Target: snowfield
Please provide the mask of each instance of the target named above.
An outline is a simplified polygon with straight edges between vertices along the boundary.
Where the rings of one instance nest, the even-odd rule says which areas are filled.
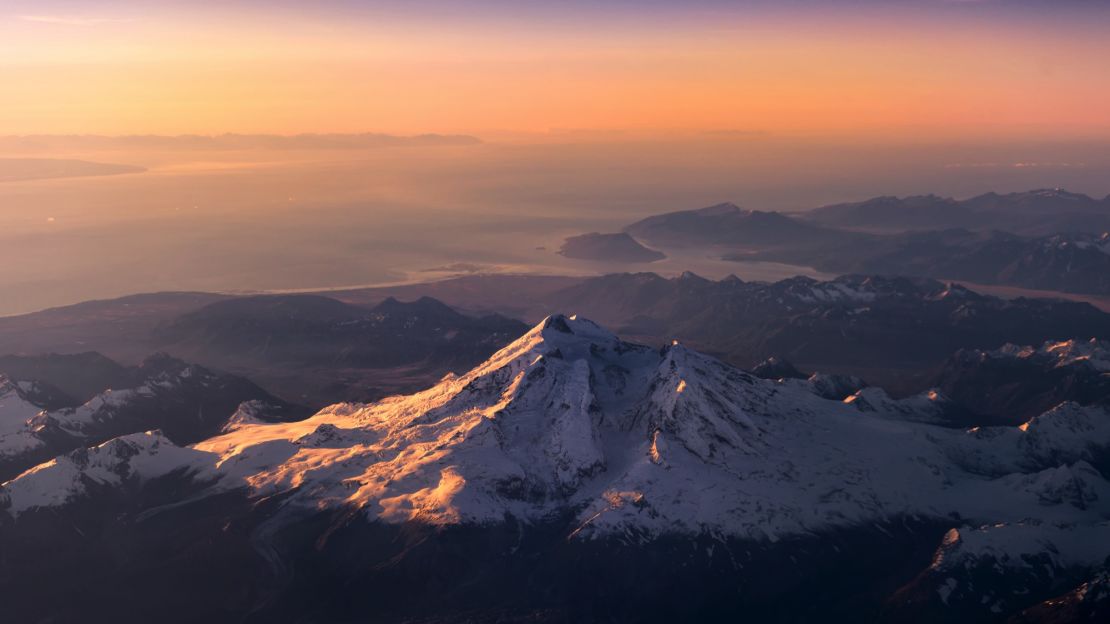
[[[182,449],[155,432],[127,436],[44,463],[0,487],[0,512],[16,516],[32,508],[61,505],[86,494],[88,482],[110,485],[179,473],[192,475],[215,493],[239,488],[259,497],[288,492],[287,520],[322,509],[354,506],[370,521],[495,524],[510,517],[528,524],[570,511],[578,518],[571,539],[617,536],[635,539],[686,532],[767,541],[904,517],[950,521],[956,528],[938,568],[979,555],[1016,563],[1030,549],[1051,551],[1059,564],[1091,565],[1110,556],[1110,540],[1087,538],[1105,533],[1110,510],[1110,484],[1093,465],[1110,446],[1110,416],[1104,408],[1064,404],[1020,426],[956,430],[928,424],[943,397],[928,394],[899,401],[871,388],[842,401],[823,399],[813,383],[802,380],[764,380],[676,344],[660,349],[626,343],[589,320],[554,315],[461,377],[450,375],[426,391],[369,404],[336,404],[300,422],[269,424],[252,417],[247,405],[218,436]],[[1076,345],[1069,358],[1087,349]],[[1012,547],[1013,557],[998,557]]]

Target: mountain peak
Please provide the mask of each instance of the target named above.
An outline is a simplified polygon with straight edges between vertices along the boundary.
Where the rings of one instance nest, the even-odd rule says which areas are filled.
[[[391,296],[383,300],[379,304],[372,308],[372,312],[380,314],[432,314],[453,317],[460,316],[458,312],[443,302],[430,296],[423,296],[413,301],[405,302]]]
[[[568,324],[568,318],[562,314],[556,314],[547,317],[542,323],[542,329],[546,329],[550,328],[563,333],[573,333]]]
[[[527,340],[532,336],[533,342],[537,338],[554,348],[575,346],[588,348],[590,344],[596,344],[605,345],[619,342],[617,336],[590,320],[574,315],[554,314],[547,317],[517,342]]]
[[[1076,200],[1090,200],[1091,198],[1084,194],[1071,192],[1059,187],[1036,189],[1026,193],[1034,196]]]
[[[703,277],[691,271],[688,270],[683,272],[675,279],[680,282],[703,284],[711,283],[711,280]]]
[[[741,212],[745,211],[735,204],[730,202],[724,202],[692,211],[696,214],[704,216],[717,216]]]
[[[1102,521],[1110,486],[1083,466],[1070,472],[1090,481],[1099,498],[1051,497],[1069,483],[1069,472],[1039,473],[1083,460],[1110,443],[1105,409],[1068,406],[1020,427],[984,428],[976,432],[918,424],[942,416],[945,401],[939,392],[897,401],[876,389],[861,392],[850,402],[819,397],[817,382],[794,379],[765,380],[677,344],[661,350],[625,342],[587,319],[555,313],[473,370],[412,395],[391,397],[372,404],[336,404],[301,422],[268,423],[242,417],[225,433],[182,450],[158,439],[129,439],[113,453],[109,447],[42,466],[4,486],[10,516],[36,506],[55,506],[85,493],[82,484],[110,470],[106,483],[167,474],[182,466],[217,490],[249,491],[253,497],[288,494],[282,514],[315,514],[328,507],[357,508],[369,518],[389,523],[492,524],[511,518],[528,522],[568,516],[567,538],[706,533],[769,540],[916,516],[946,521],[955,516],[1000,523],[1024,516],[1043,523],[1062,518],[1075,523]],[[57,492],[65,500],[40,498],[43,491]]]
[[[593,322],[575,315],[554,314],[545,318],[520,337],[493,354],[490,358],[467,373],[454,379],[451,383],[478,384],[482,378],[493,376],[497,378],[493,383],[499,385],[507,381],[502,370],[508,371],[513,375],[531,368],[545,360],[559,359],[571,362],[588,359],[601,350],[618,349],[621,342],[617,336]]]
[[[140,373],[148,377],[161,374],[174,375],[179,374],[191,365],[164,352],[159,351],[149,355],[143,359],[139,366]]]

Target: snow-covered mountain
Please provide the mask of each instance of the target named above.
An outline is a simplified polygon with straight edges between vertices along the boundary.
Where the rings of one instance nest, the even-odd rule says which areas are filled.
[[[1091,339],[1086,341],[1069,340],[1058,342],[1047,342],[1039,347],[1019,346],[1010,344],[996,350],[986,353],[983,357],[989,359],[1037,360],[1048,363],[1053,369],[1079,365],[1089,366],[1093,371],[1100,373],[1110,373],[1110,342]]]
[[[897,393],[927,390],[927,382],[953,353],[962,348],[996,349],[1007,343],[1034,344],[1071,338],[1110,338],[1110,315],[1086,303],[1030,298],[1006,299],[981,294],[958,285],[930,279],[851,274],[824,282],[800,276],[773,283],[747,282],[731,277],[716,282],[691,274],[669,279],[650,273],[602,275],[563,289],[551,297],[554,309],[572,308],[627,335],[660,344],[674,337],[703,352],[710,352],[742,367],[754,367],[769,357],[785,358],[805,370],[853,375]]]
[[[183,362],[163,355],[154,355],[133,370],[134,381],[128,387],[105,390],[79,406],[59,409],[46,409],[52,402],[50,385],[34,381],[11,382],[0,375],[0,478],[10,478],[35,465],[60,453],[100,443],[120,435],[157,428],[179,443],[189,443],[214,435],[243,402],[256,402],[255,411],[267,413],[269,418],[284,419],[303,415],[298,408],[277,399],[246,379]]]
[[[35,437],[31,423],[44,410],[34,400],[38,393],[36,385],[31,382],[13,382],[5,377],[0,377],[0,457],[10,457],[44,445],[43,441]]]
[[[0,509],[14,525],[49,508],[55,514],[113,491],[185,476],[196,486],[195,500],[237,492],[257,501],[282,501],[268,517],[266,535],[279,534],[330,511],[374,525],[417,525],[449,528],[515,526],[557,527],[559,543],[589,547],[618,541],[648,546],[679,536],[712,544],[769,548],[820,535],[883,531],[892,523],[938,526],[948,531],[930,568],[941,580],[918,600],[945,602],[967,594],[980,598],[986,569],[1003,592],[1028,581],[1022,568],[1030,553],[1051,558],[1051,578],[1088,574],[1110,555],[1110,540],[1102,539],[1110,512],[1110,484],[1104,476],[1110,440],[1110,414],[1103,408],[1065,404],[1019,426],[962,430],[928,425],[943,397],[928,395],[897,401],[867,388],[842,401],[827,399],[811,379],[764,380],[676,344],[658,350],[625,342],[588,320],[553,315],[467,374],[447,377],[426,391],[366,405],[338,403],[299,423],[265,423],[244,411],[231,420],[221,434],[183,449],[155,432],[129,435],[40,465],[2,486]],[[962,606],[974,613],[1029,606],[1008,596]],[[966,585],[959,569],[975,568],[977,589]]]
[[[963,349],[949,359],[934,381],[943,392],[976,413],[979,423],[1018,424],[1065,401],[1088,405],[1110,405],[1110,342],[1093,338],[1089,340],[1048,341],[1038,346],[1008,344],[994,350]]]

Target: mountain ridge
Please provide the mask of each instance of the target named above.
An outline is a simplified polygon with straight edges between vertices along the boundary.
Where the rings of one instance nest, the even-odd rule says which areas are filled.
[[[625,544],[671,565],[717,566],[734,575],[765,550],[780,561],[807,556],[810,540],[825,535],[837,545],[884,534],[901,548],[927,544],[934,527],[946,527],[949,537],[932,542],[943,564],[928,565],[889,608],[902,615],[923,605],[946,609],[969,622],[993,611],[1012,612],[1052,596],[1030,587],[1022,553],[1053,552],[1042,579],[1071,586],[1089,576],[1110,550],[1087,538],[1105,531],[1110,493],[1110,412],[1101,407],[1063,404],[1016,427],[944,428],[918,422],[934,417],[937,397],[903,399],[828,400],[809,379],[765,380],[674,343],[658,349],[624,342],[592,321],[554,314],[465,374],[449,377],[421,392],[365,404],[337,404],[298,422],[266,423],[242,413],[215,436],[184,448],[157,432],[135,433],[45,463],[0,486],[0,538],[21,554],[43,529],[79,511],[119,519],[113,505],[126,504],[140,529],[150,514],[171,524],[201,512],[220,526],[236,526],[224,556],[266,561],[278,585],[310,582],[286,570],[360,564],[343,556],[353,544],[390,544],[400,533],[451,552],[503,543],[507,553],[566,552],[613,562],[606,553]],[[388,583],[388,570],[417,570],[430,554],[413,543],[370,577]],[[289,540],[307,530],[318,554],[297,554]],[[700,611],[703,615],[730,612],[722,594]],[[165,505],[165,490],[189,493],[183,504]],[[495,574],[476,559],[463,568],[480,575]],[[985,604],[970,586],[992,588]],[[129,538],[113,535],[107,547],[122,547]],[[679,537],[689,547],[665,555]],[[775,579],[793,574],[777,568]]]
[[[482,449],[501,449],[520,458],[479,478],[480,490],[456,503],[454,497],[468,480],[450,468],[438,468],[440,453],[421,456],[403,450],[392,462],[375,456],[370,466],[415,474],[427,467],[436,486],[430,491],[390,479],[411,505],[391,504],[371,513],[371,517],[410,519],[423,512],[425,521],[501,518],[502,509],[483,511],[489,496],[520,486],[558,502],[602,469],[621,473],[616,478],[638,482],[640,472],[674,462],[677,468],[691,461],[722,468],[762,458],[767,445],[781,442],[807,429],[780,419],[789,412],[805,421],[811,411],[825,418],[875,419],[876,432],[913,429],[901,414],[876,412],[867,417],[849,402],[830,401],[790,380],[767,382],[675,344],[658,350],[623,342],[589,321],[554,315],[465,375],[447,379],[423,392],[364,406],[339,404],[326,409],[306,421],[274,424],[239,422],[219,436],[193,445],[198,452],[214,454],[222,465],[233,459],[244,470],[263,471],[250,479],[259,493],[273,493],[288,485],[296,473],[273,472],[273,451],[253,455],[248,449],[269,447],[269,441],[286,440],[278,446],[306,457],[332,455],[335,442],[349,436],[360,444],[381,444],[394,435],[402,435],[409,446],[433,448],[438,444],[463,445],[452,452],[487,462]],[[604,436],[631,436],[644,455],[624,468],[608,464]],[[374,501],[388,491],[368,473],[357,478],[360,488],[342,500]],[[1039,466],[1042,459],[1000,456],[975,470],[999,470],[1011,465]],[[949,453],[977,445],[954,430]],[[520,514],[527,504],[508,495],[504,511]],[[1086,418],[1083,407],[1063,411],[1071,418]],[[1041,430],[1035,418],[1023,431]],[[1086,452],[1079,448],[1069,451],[1078,461]]]
[[[214,435],[238,411],[247,410],[264,419],[293,419],[307,415],[305,409],[277,399],[248,380],[184,362],[163,354],[154,354],[133,370],[124,369],[123,385],[104,389],[82,403],[57,408],[49,398],[50,386],[38,381],[10,381],[0,374],[0,480],[11,478],[45,460],[61,453],[101,443],[122,435],[154,428],[164,429],[169,438],[183,445]]]
[[[1074,231],[1101,232],[1110,229],[1110,196],[1100,199],[1058,188],[1044,188],[1008,193],[987,192],[961,200],[933,195],[900,197],[892,196],[877,197],[857,202],[848,202],[822,206],[802,214],[811,222],[832,226],[856,228],[863,227],[879,231],[931,230],[951,228],[994,229],[999,217],[1005,217],[1007,230],[1016,234],[1042,236]]]

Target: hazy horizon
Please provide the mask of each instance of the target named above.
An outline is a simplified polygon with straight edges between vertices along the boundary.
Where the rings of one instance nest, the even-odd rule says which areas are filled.
[[[783,272],[689,255],[638,267],[601,266],[567,260],[555,254],[563,237],[590,231],[613,231],[650,214],[732,202],[750,209],[792,211],[882,195],[940,194],[957,197],[1058,186],[1101,198],[1110,193],[1110,81],[1105,81],[1110,4],[1077,1],[817,0],[522,2],[233,0],[214,4],[175,0],[11,0],[0,7],[0,159],[0,247],[1,315],[133,292],[186,289],[243,291],[320,288],[424,279],[446,272],[430,270],[462,263],[474,270],[574,273],[634,269],[767,278]]]
[[[658,213],[732,202],[749,209],[795,211],[882,195],[938,194],[964,198],[983,193],[1061,187],[1100,198],[1110,194],[1110,158],[1101,143],[854,145],[760,137],[616,141],[597,137],[538,143],[488,141],[480,144],[331,150],[149,150],[123,149],[22,154],[0,151],[0,158],[61,157],[145,168],[141,173],[1,182],[0,196],[0,262],[9,268],[0,277],[5,296],[0,314],[8,315],[91,299],[164,290],[255,291],[320,289],[434,279],[465,271],[588,274],[618,270],[649,270],[671,275],[690,270],[718,279],[732,272],[746,279],[778,279],[797,273],[820,275],[809,269],[722,262],[707,254],[678,254],[660,263],[627,265],[573,261],[555,254],[564,237],[591,231],[617,231],[634,220]]]
[[[1110,138],[1107,82],[1090,79],[1103,73],[1110,48],[1104,29],[1110,5],[1075,1],[838,0],[643,2],[512,2],[485,0],[471,3],[325,0],[308,5],[287,1],[236,0],[217,4],[162,0],[137,4],[115,0],[11,0],[0,11],[0,96],[6,103],[0,134],[174,134],[356,132],[536,135],[567,130],[657,134],[668,131],[765,133],[786,136],[822,136],[865,141],[898,137],[907,140]]]

